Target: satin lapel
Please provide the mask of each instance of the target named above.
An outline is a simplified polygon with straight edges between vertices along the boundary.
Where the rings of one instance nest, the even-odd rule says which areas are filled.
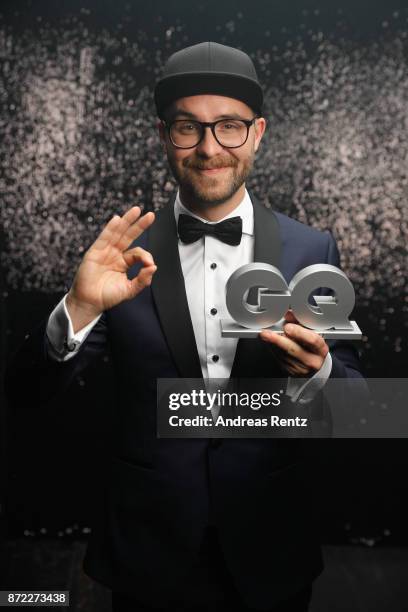
[[[151,288],[153,297],[165,337],[181,377],[186,378],[202,378],[202,373],[187,298],[178,248],[178,239],[174,211],[174,203],[176,194],[174,194],[168,204],[156,214],[156,219],[149,230],[148,249],[152,254],[158,269],[153,277]]]
[[[274,266],[280,269],[282,245],[281,242],[281,237],[278,219],[272,210],[268,209],[263,205],[259,201],[253,194],[250,195],[254,208],[254,232],[255,236],[254,255],[254,262],[263,262]]]
[[[254,213],[254,262],[261,262],[270,264],[280,269],[281,253],[282,248],[279,224],[276,215],[270,210],[260,203],[258,199],[250,192],[250,197],[253,205]],[[243,377],[248,376],[249,372],[253,371],[257,369],[257,356],[259,356],[259,344],[262,340],[252,339],[244,339],[240,338],[238,342],[234,360],[231,372],[231,377]],[[249,296],[249,303],[253,302]]]

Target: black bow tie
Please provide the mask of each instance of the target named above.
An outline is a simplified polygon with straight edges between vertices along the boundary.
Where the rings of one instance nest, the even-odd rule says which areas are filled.
[[[188,244],[195,242],[205,234],[214,236],[225,243],[236,246],[240,244],[242,233],[242,219],[239,215],[214,224],[210,223],[205,223],[196,218],[186,214],[180,214],[178,220],[178,233],[181,241]]]

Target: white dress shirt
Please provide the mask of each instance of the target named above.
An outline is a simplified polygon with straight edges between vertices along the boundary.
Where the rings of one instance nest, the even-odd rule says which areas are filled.
[[[236,269],[245,264],[253,262],[254,252],[254,224],[253,205],[246,189],[244,197],[238,206],[221,220],[240,215],[242,219],[242,237],[239,245],[228,245],[212,235],[206,235],[191,244],[184,244],[179,238],[178,245],[179,253],[189,307],[202,373],[204,379],[229,379],[235,355],[238,338],[222,338],[220,328],[220,318],[231,318],[226,308],[225,289],[227,280]],[[51,345],[49,349],[51,357],[59,361],[64,361],[74,357],[101,315],[97,317],[85,327],[74,334],[72,323],[67,310],[64,297],[51,313],[47,327],[47,335]],[[289,377],[286,392],[293,401],[309,402],[324,385],[330,375],[332,364],[330,353],[328,353],[320,370],[307,380]],[[174,206],[174,212],[176,224],[180,213],[191,215],[205,223],[212,223],[188,210],[182,203],[178,191]]]

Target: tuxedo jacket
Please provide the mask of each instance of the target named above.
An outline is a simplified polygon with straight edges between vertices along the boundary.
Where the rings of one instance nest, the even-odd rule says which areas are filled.
[[[158,439],[156,431],[156,384],[158,378],[201,378],[202,374],[190,316],[179,255],[173,196],[168,205],[157,213],[155,222],[132,246],[140,245],[152,253],[157,267],[152,283],[133,299],[104,312],[75,357],[65,362],[55,362],[47,355],[46,318],[29,334],[9,365],[6,377],[6,394],[12,406],[22,401],[22,387],[28,383],[34,397],[42,403],[55,398],[86,365],[104,351],[110,352],[116,386],[112,454],[106,458],[106,475],[84,562],[85,573],[112,589],[136,593],[140,601],[159,606],[166,602],[182,583],[198,553],[205,526],[210,522],[217,525],[226,563],[245,601],[253,607],[270,607],[312,581],[322,570],[321,552],[311,510],[305,444],[313,444],[313,440],[279,439]],[[281,271],[287,282],[303,267],[325,262],[339,267],[339,257],[335,242],[330,233],[316,230],[263,206],[251,193],[254,210],[254,261],[272,264]],[[232,378],[271,378],[287,376],[272,357],[266,343],[259,339],[239,339],[231,373]],[[350,343],[332,340],[329,344],[333,363],[331,377],[361,377],[358,354]],[[129,272],[130,279],[139,271],[136,264]]]

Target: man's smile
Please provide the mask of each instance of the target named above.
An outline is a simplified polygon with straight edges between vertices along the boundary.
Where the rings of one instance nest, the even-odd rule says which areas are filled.
[[[225,167],[218,168],[204,169],[196,168],[196,170],[197,170],[201,173],[210,175],[215,174],[222,172],[230,167],[231,166],[223,166]]]

